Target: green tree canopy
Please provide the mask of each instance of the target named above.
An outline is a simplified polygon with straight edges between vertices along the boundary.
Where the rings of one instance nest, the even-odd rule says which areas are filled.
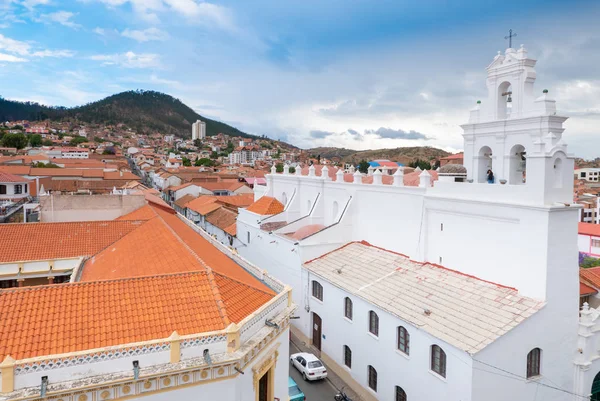
[[[76,146],[82,143],[87,142],[87,138],[80,136],[76,136],[71,139],[70,144],[72,146]]]
[[[277,163],[276,166],[276,172],[278,173],[282,173],[283,171],[283,163]]]
[[[431,170],[431,168],[432,168],[430,163],[426,161],[418,159],[417,159],[414,161],[409,163],[409,167],[417,168],[418,167],[422,170]]]
[[[5,147],[9,147],[13,148],[22,149],[27,146],[29,141],[25,135],[21,133],[12,134],[8,133],[2,137],[2,145]]]
[[[52,146],[53,144],[52,140],[48,139],[43,139],[42,141],[42,145],[45,146]]]
[[[370,165],[366,160],[362,160],[359,164],[358,166],[358,170],[362,173],[364,174],[368,173],[368,169],[370,166]]]
[[[215,161],[208,158],[201,158],[197,160],[196,160],[194,164],[196,166],[201,166],[212,167],[216,165],[216,163]]]
[[[188,167],[190,167],[192,164],[190,159],[186,157],[183,157],[182,160],[183,166]]]
[[[34,135],[30,135],[29,140],[30,146],[33,147],[40,147],[42,144],[42,138],[40,134],[32,134]]]

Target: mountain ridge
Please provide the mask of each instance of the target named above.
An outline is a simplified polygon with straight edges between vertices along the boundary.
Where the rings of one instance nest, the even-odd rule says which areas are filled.
[[[61,106],[48,106],[33,102],[22,102],[5,99],[0,96],[0,121],[13,121],[20,120],[41,121],[48,119],[59,121],[73,120],[84,123],[113,125],[124,124],[128,127],[145,134],[159,132],[165,134],[173,134],[179,137],[191,137],[192,123],[199,119],[206,123],[206,134],[210,136],[220,133],[248,138],[260,138],[259,136],[248,134],[236,128],[222,122],[204,117],[176,98],[160,92],[147,90],[132,90],[115,94],[100,100],[69,108]]]

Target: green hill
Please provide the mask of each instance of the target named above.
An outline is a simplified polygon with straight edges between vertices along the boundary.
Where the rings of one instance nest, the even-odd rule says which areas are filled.
[[[112,125],[123,123],[128,127],[141,133],[148,133],[174,134],[181,137],[190,137],[192,124],[198,119],[206,122],[206,134],[209,136],[221,133],[233,136],[256,138],[224,123],[203,117],[177,99],[169,95],[158,92],[137,90],[119,93],[98,101],[72,108],[60,107],[51,107],[31,102],[19,102],[4,99],[0,97],[0,121],[9,121],[22,120],[39,121],[47,119],[58,121],[77,121],[85,123]]]

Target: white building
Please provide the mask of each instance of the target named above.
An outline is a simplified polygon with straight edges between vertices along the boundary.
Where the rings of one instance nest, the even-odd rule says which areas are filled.
[[[206,123],[200,120],[197,120],[196,122],[192,124],[192,140],[198,139],[203,140],[205,139],[206,135]]]
[[[599,182],[600,180],[600,168],[578,168],[580,169],[575,169],[575,175],[577,179],[580,179],[585,180],[591,182]]]
[[[73,159],[88,159],[89,157],[89,150],[85,148],[71,147],[64,147],[60,149],[60,156],[58,157]],[[50,154],[47,155],[50,157]]]
[[[318,176],[312,166],[306,175],[274,172],[267,176],[267,188],[257,202],[266,205],[277,199],[286,208],[254,207],[239,211],[237,237],[246,244],[238,249],[243,256],[293,287],[299,319],[294,321],[294,332],[320,350],[322,358],[367,400],[430,400],[447,399],[467,401],[486,400],[575,400],[600,391],[600,379],[592,386],[600,367],[600,320],[597,312],[586,311],[578,327],[577,205],[573,205],[573,159],[562,139],[564,117],[556,115],[555,101],[545,92],[534,96],[535,62],[523,47],[498,54],[487,68],[488,99],[478,103],[464,127],[466,180],[441,179],[431,186],[431,174],[423,170],[417,187],[404,186],[403,169],[398,169],[390,181],[377,169],[372,176],[372,184],[365,184],[359,171],[350,176],[338,170],[333,181],[326,166]],[[353,304],[352,318],[345,317],[347,297]],[[486,170],[494,170],[495,184],[486,183]],[[351,349],[351,367],[346,364],[346,345]],[[404,352],[408,334],[410,351]]]

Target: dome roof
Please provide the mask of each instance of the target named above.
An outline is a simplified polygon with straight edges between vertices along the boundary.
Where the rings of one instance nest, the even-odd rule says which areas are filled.
[[[454,164],[446,164],[439,169],[438,173],[441,174],[466,174],[467,172],[466,168],[462,165]]]

